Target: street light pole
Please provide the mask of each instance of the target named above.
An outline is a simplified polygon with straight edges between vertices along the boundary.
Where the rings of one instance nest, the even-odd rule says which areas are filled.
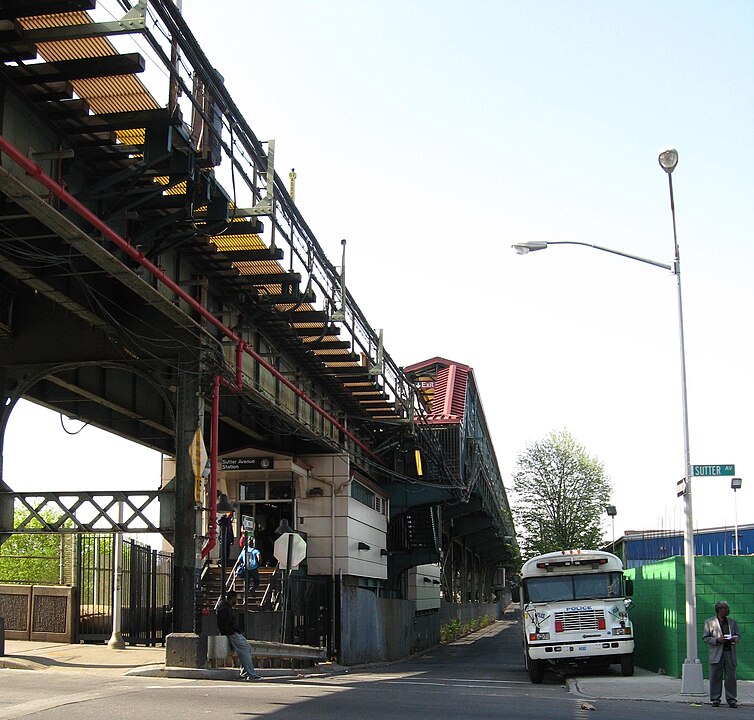
[[[674,241],[674,258],[672,266],[589,243],[567,241],[518,243],[512,246],[517,253],[522,254],[547,248],[551,244],[569,244],[589,247],[669,270],[676,276],[677,282],[682,394],[684,450],[684,462],[686,486],[684,497],[685,526],[684,532],[685,593],[686,615],[686,656],[682,671],[681,694],[704,695],[704,690],[702,666],[697,656],[696,587],[695,578],[690,457],[685,353],[679,250],[677,238],[672,179],[672,173],[678,163],[678,152],[674,149],[669,149],[660,153],[658,160],[664,171],[668,174]]]
[[[738,523],[737,520],[737,503],[736,496],[737,490],[742,487],[742,478],[731,478],[731,487],[734,492],[734,538],[735,546],[734,555],[739,556],[739,551]]]
[[[617,514],[617,510],[616,506],[612,505],[607,505],[605,508],[607,515],[611,518],[612,524],[612,552],[615,553],[615,535],[614,531],[615,525],[615,517]]]
[[[661,152],[658,157],[658,162],[668,176],[674,245],[674,256],[673,269],[677,282],[680,351],[681,367],[684,450],[685,485],[684,502],[685,525],[684,530],[685,593],[686,615],[686,656],[682,670],[681,694],[704,694],[702,667],[698,657],[696,610],[696,593],[692,504],[692,479],[690,455],[685,347],[681,282],[680,257],[677,235],[672,178],[672,174],[678,162],[678,152],[674,149],[668,149]]]

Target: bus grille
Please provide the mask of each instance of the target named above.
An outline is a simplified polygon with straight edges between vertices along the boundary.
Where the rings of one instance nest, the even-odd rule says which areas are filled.
[[[604,614],[602,610],[584,610],[586,611],[560,612],[555,613],[555,622],[559,621],[563,623],[563,632],[582,630],[594,630],[599,629],[599,620],[604,619]]]

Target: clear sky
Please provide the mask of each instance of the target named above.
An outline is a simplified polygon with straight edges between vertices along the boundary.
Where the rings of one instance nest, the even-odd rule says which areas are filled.
[[[558,2],[341,0],[257,2],[234,0],[183,0],[183,13],[208,57],[215,65],[258,138],[276,140],[276,170],[283,179],[296,167],[296,203],[333,263],[340,264],[340,239],[347,238],[348,287],[373,327],[384,329],[386,350],[400,366],[438,355],[473,366],[506,486],[525,445],[564,428],[603,462],[614,485],[616,531],[682,527],[682,507],[675,488],[684,471],[676,278],[664,270],[583,247],[555,247],[523,257],[513,254],[511,243],[531,240],[587,242],[670,264],[673,244],[667,177],[657,163],[658,150],[672,144],[681,156],[673,177],[682,267],[692,464],[734,463],[744,485],[737,495],[738,523],[754,523],[754,454],[753,431],[754,270],[754,5],[749,2]],[[13,488],[42,481],[26,462],[56,436],[28,431],[20,411],[12,417],[6,447],[6,479]],[[699,527],[734,525],[734,497],[727,478],[694,481],[694,524]],[[118,465],[131,463],[142,487],[155,487],[160,464],[127,446],[116,453]],[[101,471],[75,477],[87,489],[100,483]],[[54,475],[67,473],[72,462],[61,461]]]

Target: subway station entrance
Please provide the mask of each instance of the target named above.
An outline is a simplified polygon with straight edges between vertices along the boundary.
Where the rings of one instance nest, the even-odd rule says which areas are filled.
[[[266,567],[275,567],[278,561],[274,554],[274,542],[280,535],[278,529],[282,520],[286,519],[290,527],[294,527],[295,482],[291,480],[260,480],[239,483],[239,526],[243,517],[253,517],[255,545],[261,554],[261,566]]]

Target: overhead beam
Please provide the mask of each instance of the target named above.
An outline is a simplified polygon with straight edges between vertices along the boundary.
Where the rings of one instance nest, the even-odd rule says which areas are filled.
[[[304,343],[304,348],[311,351],[320,350],[350,349],[352,344],[350,341],[324,339],[316,341]]]
[[[40,81],[39,83],[26,87],[24,91],[28,98],[33,101],[50,100],[59,100],[72,98],[74,92],[73,85],[67,81],[52,82]]]
[[[244,280],[256,285],[264,286],[269,285],[287,285],[300,284],[302,276],[298,273],[290,273],[280,272],[282,273],[258,274],[248,274],[242,273],[241,276]]]
[[[95,38],[121,34],[137,33],[145,31],[145,20],[146,0],[141,0],[135,7],[120,20],[101,22],[93,22],[75,25],[64,25],[46,28],[27,30],[24,34],[24,39],[33,42],[51,42],[84,38]]]
[[[25,284],[57,305],[64,308],[93,326],[107,333],[111,329],[109,324],[83,306],[52,286],[38,278],[24,268],[18,265],[8,257],[0,254],[0,264],[4,272]]]
[[[142,414],[129,409],[122,405],[108,400],[100,393],[96,393],[89,391],[78,385],[66,381],[60,377],[55,375],[49,375],[45,379],[52,384],[65,389],[77,396],[93,402],[129,419],[135,420],[164,434],[170,436],[174,435],[174,428],[165,425],[159,422],[150,419]]]
[[[163,295],[158,289],[151,286],[93,239],[59,212],[50,204],[37,195],[18,178],[14,176],[4,167],[0,167],[0,191],[4,192],[11,200],[29,212],[85,256],[133,291],[146,302],[159,310],[178,326],[198,330],[200,327],[191,317],[172,302],[170,297]]]
[[[316,296],[313,291],[309,291],[302,293],[260,294],[259,298],[265,300],[270,303],[275,305],[282,304],[289,304],[304,303],[308,304],[316,302]]]
[[[32,85],[42,83],[64,82],[72,80],[135,74],[143,72],[145,68],[145,59],[138,52],[128,54],[59,61],[14,67],[7,67],[4,71],[10,81],[18,85]]]
[[[0,6],[0,19],[13,19],[21,17],[52,14],[57,13],[83,11],[95,9],[96,0],[4,0]]]
[[[474,495],[465,503],[461,503],[454,505],[449,505],[443,509],[443,520],[450,520],[477,512],[482,510],[482,501],[478,496]]]
[[[488,530],[494,527],[490,516],[474,517],[467,517],[455,519],[452,534],[453,538],[461,538],[483,530]]]
[[[236,250],[218,250],[218,254],[222,255],[228,260],[234,262],[251,262],[260,261],[279,260],[283,259],[284,254],[282,248],[277,248],[273,251],[266,248],[264,249]]]

